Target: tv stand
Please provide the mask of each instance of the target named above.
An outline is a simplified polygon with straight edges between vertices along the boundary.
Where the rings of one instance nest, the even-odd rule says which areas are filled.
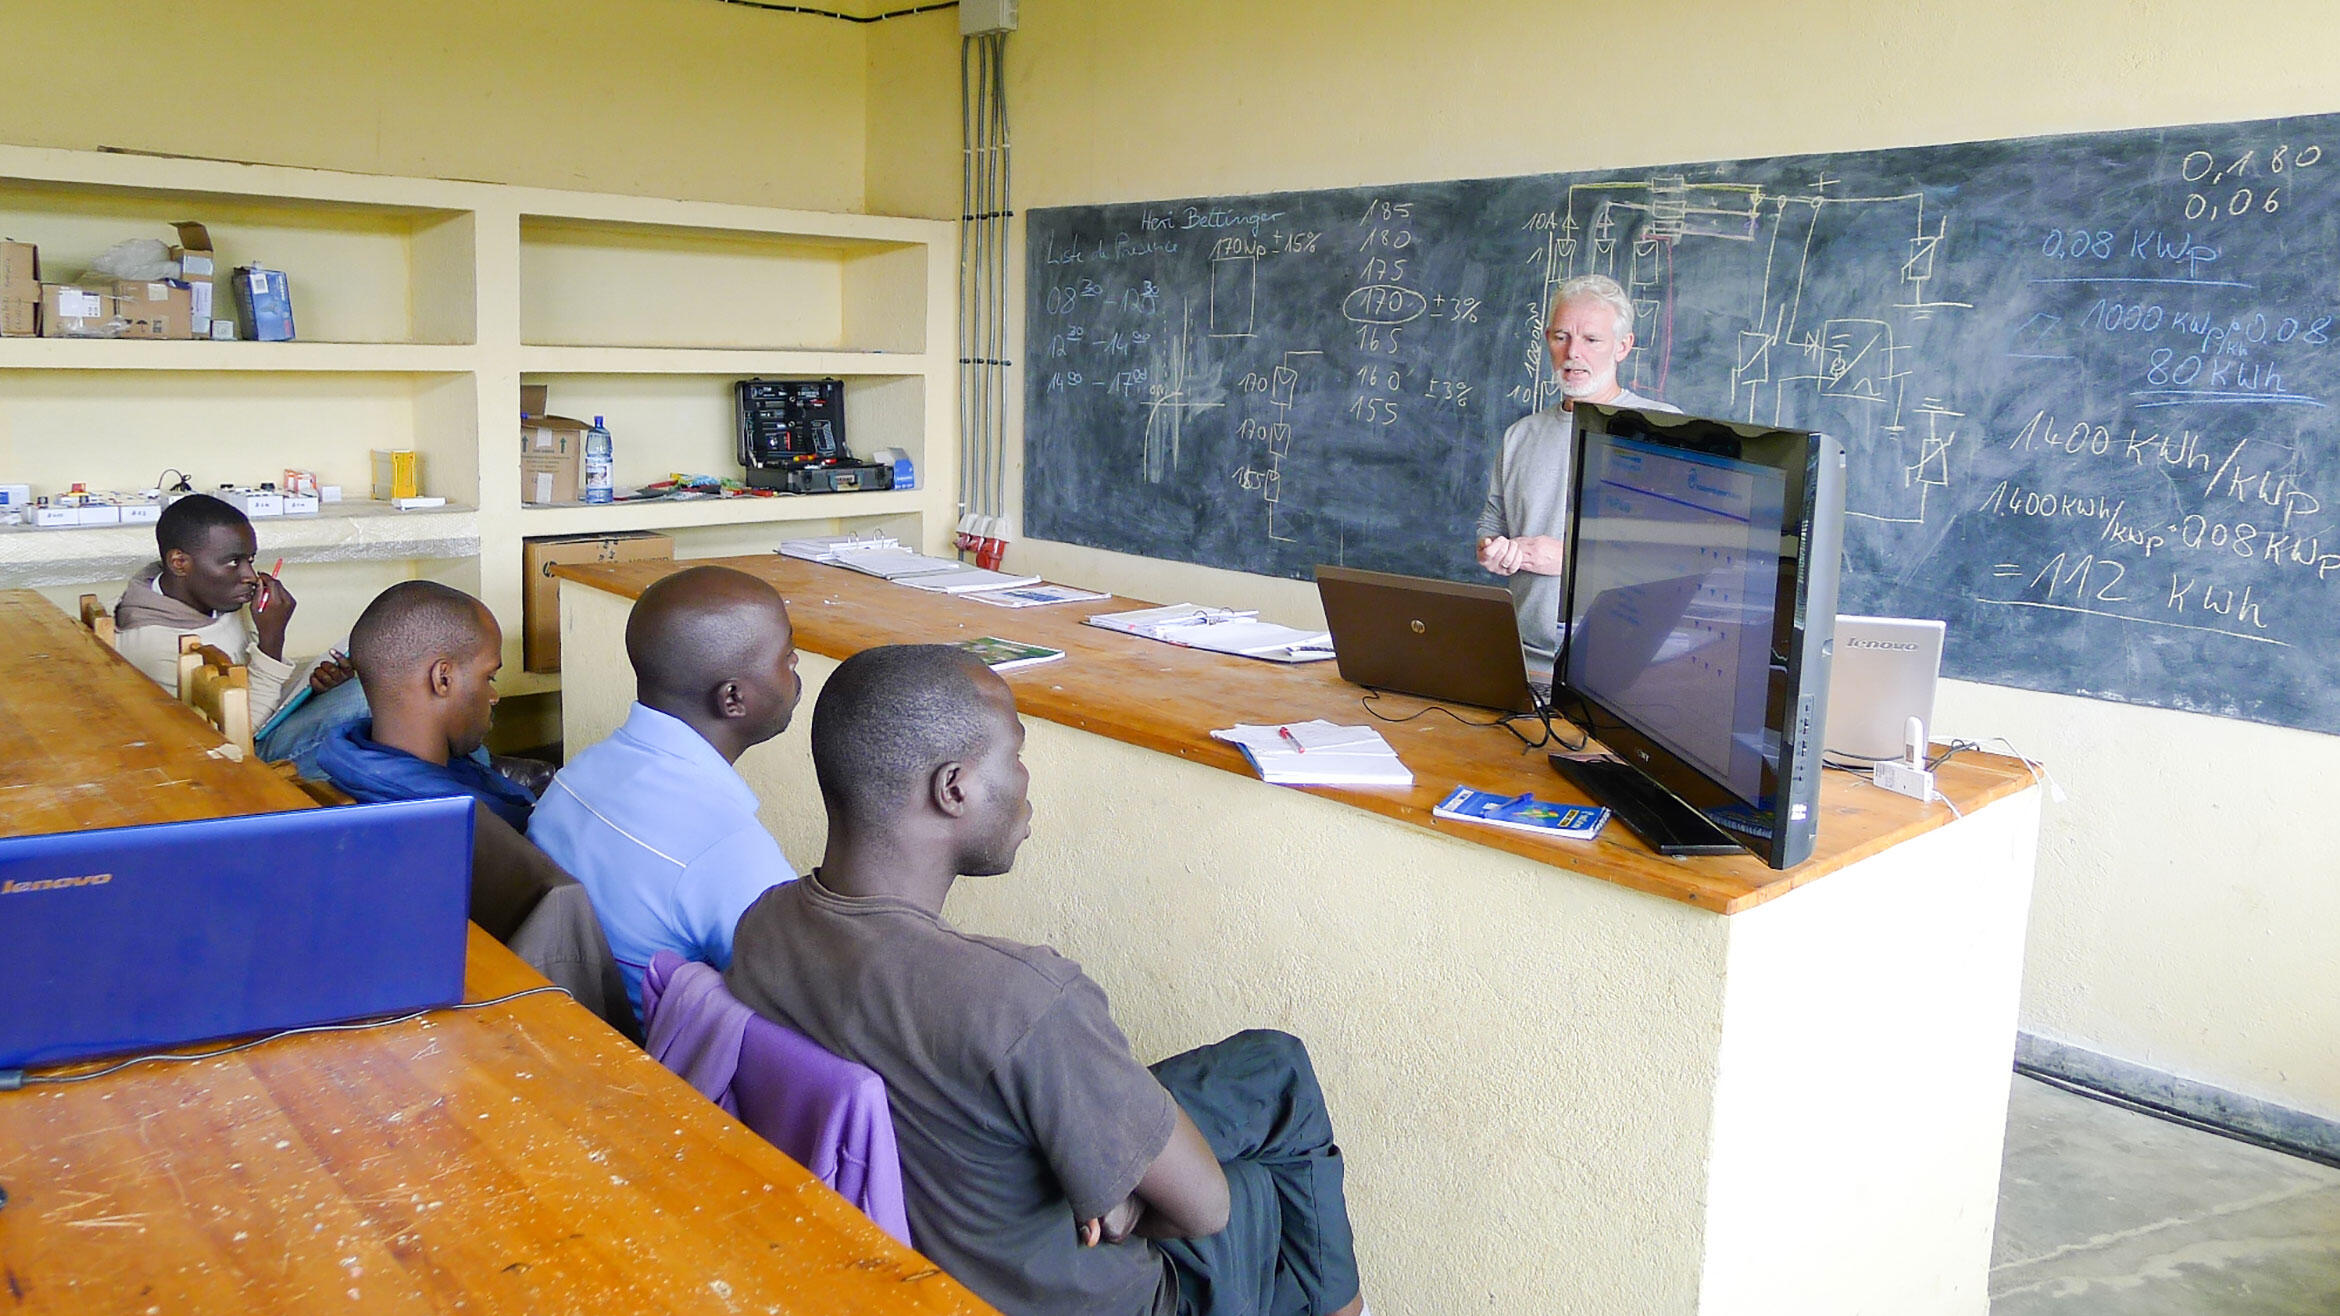
[[[1622,760],[1611,758],[1585,759],[1554,752],[1549,757],[1554,769],[1597,802],[1609,808],[1618,820],[1659,854],[1669,856],[1726,855],[1740,853],[1744,848],[1708,819]]]

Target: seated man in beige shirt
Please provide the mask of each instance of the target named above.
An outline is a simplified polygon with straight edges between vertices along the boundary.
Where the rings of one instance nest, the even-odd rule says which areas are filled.
[[[177,691],[180,636],[190,634],[248,668],[251,718],[255,729],[265,724],[304,681],[319,692],[341,684],[353,673],[346,664],[329,658],[312,664],[306,678],[296,679],[299,668],[282,657],[287,627],[297,604],[282,581],[255,568],[258,551],[255,531],[243,513],[221,499],[199,494],[182,497],[165,508],[155,525],[159,560],[132,577],[114,611],[119,652],[164,688]]]

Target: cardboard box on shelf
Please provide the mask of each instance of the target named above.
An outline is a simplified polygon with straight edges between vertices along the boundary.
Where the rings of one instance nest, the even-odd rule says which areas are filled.
[[[521,397],[521,414],[524,419],[540,417],[546,413],[549,397],[549,386],[542,384],[524,384],[520,385]]]
[[[566,417],[542,416],[524,422],[521,428],[521,499],[524,504],[537,505],[579,502],[582,493],[585,437],[589,424]]]
[[[196,222],[179,222],[174,225],[180,240],[172,249],[172,257],[180,262],[182,279],[190,286],[191,336],[197,338],[211,338],[215,301],[215,281],[218,270],[217,259],[205,226]]]
[[[420,491],[420,455],[412,450],[372,450],[373,474],[371,496],[374,500],[386,502],[398,498],[419,496]]]
[[[42,337],[122,337],[125,323],[121,314],[120,299],[111,286],[102,287],[57,283],[42,283],[41,320],[40,329]]]
[[[175,280],[154,281],[118,281],[114,286],[120,314],[125,322],[124,332],[119,336],[134,338],[185,339],[194,337],[192,326],[192,290],[186,282]]]
[[[33,244],[11,241],[0,241],[0,336],[37,336],[39,329],[39,311],[42,298],[39,276],[37,249]]]
[[[673,558],[673,537],[648,531],[595,534],[526,538],[523,542],[523,636],[524,668],[530,672],[558,672],[561,662],[557,580],[550,573],[555,565]]]
[[[244,338],[254,341],[292,341],[296,336],[287,276],[282,272],[255,265],[236,268],[232,284]]]

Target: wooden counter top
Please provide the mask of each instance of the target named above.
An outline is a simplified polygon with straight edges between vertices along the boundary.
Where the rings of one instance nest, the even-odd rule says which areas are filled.
[[[992,1310],[567,997],[549,992],[471,1011],[444,1011],[369,1030],[282,1038],[214,1060],[141,1065],[88,1082],[0,1091],[0,1276],[8,1312],[570,1312],[985,1313]],[[262,765],[211,758],[220,737],[42,597],[0,592],[0,835],[311,807],[307,797]],[[510,951],[471,928],[465,999],[483,1001],[547,984]]]
[[[1822,821],[1815,856],[1792,870],[1772,870],[1751,856],[1674,859],[1654,854],[1619,823],[1590,842],[1548,840],[1499,828],[1435,819],[1431,808],[1456,785],[1563,800],[1583,798],[1549,766],[1544,748],[1529,750],[1501,728],[1463,725],[1418,699],[1391,694],[1375,702],[1385,717],[1423,716],[1403,723],[1378,722],[1362,708],[1363,690],[1340,680],[1334,662],[1287,665],[1193,650],[1079,624],[1084,616],[1151,605],[1132,598],[1012,609],[911,589],[846,570],[773,555],[712,559],[771,580],[788,601],[799,647],[837,660],[881,644],[943,642],[988,635],[1064,649],[1066,659],[1005,674],[1023,713],[1250,777],[1256,775],[1238,750],[1207,733],[1236,724],[1326,720],[1378,727],[1416,776],[1411,789],[1298,788],[1461,839],[1718,912],[1738,913],[1953,819],[1949,808],[1888,793],[1848,773],[1824,773]],[[2030,771],[2013,758],[1968,752],[1943,765],[1936,783],[1960,812],[1972,811],[2034,784]],[[557,566],[555,574],[632,599],[662,575],[710,560]],[[1457,708],[1464,717],[1492,719],[1487,711]]]

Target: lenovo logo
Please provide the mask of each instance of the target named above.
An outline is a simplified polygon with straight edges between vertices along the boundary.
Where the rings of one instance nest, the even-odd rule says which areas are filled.
[[[1913,642],[1905,642],[1848,637],[1845,642],[1847,648],[1859,650],[1892,651],[1899,652],[1916,652],[1919,646]]]
[[[0,895],[21,894],[75,887],[102,885],[110,883],[113,877],[109,872],[90,875],[26,881],[0,881]]]

